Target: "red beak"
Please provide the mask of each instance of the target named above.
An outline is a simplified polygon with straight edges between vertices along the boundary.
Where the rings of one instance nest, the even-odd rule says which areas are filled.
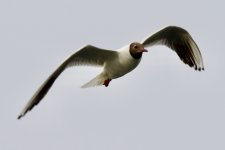
[[[143,48],[143,52],[148,52],[148,50],[144,49]]]

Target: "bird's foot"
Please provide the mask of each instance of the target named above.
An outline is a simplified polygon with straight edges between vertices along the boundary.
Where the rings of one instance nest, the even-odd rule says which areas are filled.
[[[112,79],[108,79],[104,81],[103,85],[105,85],[105,87],[108,87],[109,84]]]

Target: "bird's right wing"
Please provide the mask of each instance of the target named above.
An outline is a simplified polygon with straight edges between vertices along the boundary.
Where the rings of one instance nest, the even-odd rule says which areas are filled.
[[[72,55],[61,64],[47,79],[40,87],[35,93],[24,108],[18,117],[19,120],[22,117],[36,105],[42,100],[49,90],[59,75],[67,68],[71,66],[86,65],[103,66],[105,62],[116,57],[118,57],[116,51],[107,50],[98,48],[91,45],[88,45],[82,48],[77,52]]]

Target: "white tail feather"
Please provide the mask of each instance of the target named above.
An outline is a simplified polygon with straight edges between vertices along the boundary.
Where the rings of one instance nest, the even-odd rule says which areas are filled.
[[[94,78],[82,86],[80,87],[83,88],[93,87],[96,86],[103,85],[105,80],[108,79],[102,74],[100,74]]]

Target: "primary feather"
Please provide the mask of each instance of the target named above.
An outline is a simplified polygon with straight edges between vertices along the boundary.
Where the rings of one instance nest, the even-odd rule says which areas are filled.
[[[176,52],[180,58],[184,63],[190,65],[188,66],[193,67],[197,70],[204,70],[204,67],[202,57],[199,49],[197,45],[188,32],[184,29],[179,27],[173,26],[168,26],[157,32],[152,35],[143,41],[142,44],[145,46],[152,46],[158,44],[166,45],[167,46]]]
[[[47,79],[40,87],[35,93],[24,108],[18,117],[19,120],[22,117],[36,105],[40,102],[47,93],[59,75],[67,68],[71,66],[86,65],[92,65],[99,66],[103,66],[105,61],[109,59],[112,59],[117,56],[116,52],[114,51],[101,49],[90,45],[87,45],[79,50],[79,51],[72,55],[61,64]]]

